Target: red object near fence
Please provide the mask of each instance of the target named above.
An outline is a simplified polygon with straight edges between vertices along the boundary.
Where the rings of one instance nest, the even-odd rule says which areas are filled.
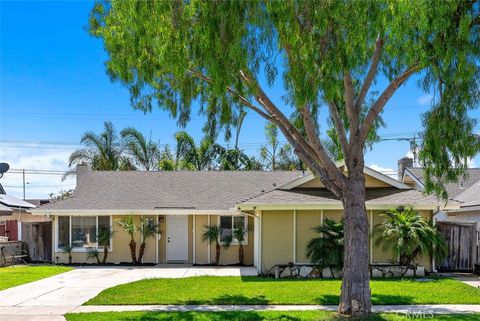
[[[7,220],[4,226],[5,228],[3,236],[7,236],[9,239],[9,241],[17,241],[18,239],[18,225],[17,220]]]

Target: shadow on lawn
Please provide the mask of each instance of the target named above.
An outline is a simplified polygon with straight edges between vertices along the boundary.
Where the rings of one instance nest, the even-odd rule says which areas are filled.
[[[371,294],[372,305],[410,305],[414,303],[413,298],[414,297],[402,295],[391,295],[375,294]],[[322,295],[316,298],[315,299],[315,303],[321,305],[335,305],[339,304],[339,295],[330,295]]]
[[[184,304],[191,305],[202,305],[206,304],[223,305],[267,305],[270,301],[263,296],[264,295],[256,296],[232,295],[222,295],[220,296],[207,301],[206,303],[205,300],[187,300]]]
[[[114,320],[129,321],[164,321],[168,320],[183,321],[222,321],[226,320],[237,321],[262,321],[267,320],[274,321],[300,321],[302,319],[285,314],[281,314],[277,315],[273,318],[266,319],[264,316],[254,311],[244,311],[240,312],[185,312],[177,313],[165,312],[161,313],[155,312],[146,312],[139,316],[133,317],[123,317]]]

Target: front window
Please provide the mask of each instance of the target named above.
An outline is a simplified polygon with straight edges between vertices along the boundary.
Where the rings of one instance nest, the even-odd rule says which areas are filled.
[[[60,216],[58,219],[57,249],[62,249],[69,244],[74,250],[85,250],[88,248],[99,248],[97,237],[102,230],[106,229],[111,230],[111,216]],[[107,243],[110,247],[111,240]]]
[[[235,238],[234,231],[235,227],[239,226],[243,227],[245,232],[244,237],[244,241],[242,242],[245,246],[247,244],[248,236],[247,222],[245,216],[220,216],[220,242],[224,243],[226,242],[230,242],[233,244],[238,244],[238,240]]]

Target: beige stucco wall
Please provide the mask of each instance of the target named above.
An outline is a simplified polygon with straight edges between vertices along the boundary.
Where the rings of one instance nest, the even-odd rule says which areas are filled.
[[[262,243],[261,247],[262,257],[262,271],[266,271],[276,264],[286,264],[290,262],[301,263],[307,263],[308,260],[305,253],[307,244],[317,234],[311,229],[320,224],[322,215],[321,210],[299,210],[295,211],[296,222],[294,225],[294,211],[282,211],[262,211],[262,229],[261,233]],[[381,247],[373,246],[370,254],[372,263],[394,263],[399,262],[390,251],[383,251]],[[323,210],[323,218],[329,218],[339,222],[343,215],[343,211],[339,210]],[[382,221],[381,213],[385,210],[376,210],[372,211],[373,217],[373,227]],[[417,263],[423,266],[428,270],[431,270],[431,261],[430,257],[423,257]],[[425,217],[430,219],[432,215],[432,211],[418,211]],[[370,226],[370,211],[367,211],[368,222]],[[296,244],[293,241],[295,236]],[[295,248],[295,259],[294,256],[294,246]]]
[[[261,216],[261,224],[262,228],[261,237],[261,251],[262,255],[261,262],[262,270],[264,271],[276,264],[285,264],[294,261],[293,250],[293,211],[286,210],[282,211],[262,211]]]
[[[195,220],[195,260],[197,264],[208,264],[208,244],[201,241],[201,234],[204,227],[208,222],[208,215],[198,215],[193,220],[193,215],[188,215],[188,259],[187,263],[193,263],[194,239],[194,222]],[[131,262],[130,250],[129,247],[130,237],[118,223],[124,216],[113,216],[112,221],[114,234],[112,240],[112,249],[108,256],[107,263],[112,263]],[[147,239],[143,262],[146,263],[156,263],[157,257],[156,251],[158,250],[158,259],[159,263],[168,263],[166,260],[166,254],[167,217],[163,215],[158,218],[159,224],[159,229],[162,235],[156,247],[157,238],[151,238]],[[238,245],[233,245],[226,249],[222,248],[220,264],[234,264],[238,263]],[[248,244],[244,246],[245,264],[249,265],[253,264],[253,231],[248,232]],[[87,259],[87,253],[83,252],[72,252],[73,263],[94,263],[95,259]],[[53,258],[60,263],[68,263],[68,253],[56,252]],[[141,244],[141,237],[138,231],[135,235],[135,240],[137,243],[137,257]],[[218,216],[214,215],[210,215],[210,220],[211,224],[218,224]],[[140,226],[141,215],[134,215],[134,223],[138,226]],[[211,251],[212,262],[215,255],[215,245],[211,244]],[[253,229],[253,219],[249,217],[249,224]],[[157,216],[145,215],[144,218],[151,217]],[[103,258],[103,253],[101,253],[99,258]],[[58,261],[54,258],[58,256]]]
[[[296,253],[296,258],[295,262],[300,263],[305,263],[309,262],[309,261],[306,255],[306,249],[307,245],[310,240],[318,235],[312,228],[318,226],[322,224],[322,216],[320,210],[297,210],[295,214],[296,218]]]

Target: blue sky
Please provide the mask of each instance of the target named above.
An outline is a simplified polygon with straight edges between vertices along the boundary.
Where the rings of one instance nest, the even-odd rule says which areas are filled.
[[[76,147],[68,143],[77,143],[85,130],[101,131],[104,120],[111,120],[118,130],[132,125],[161,143],[173,144],[173,134],[179,130],[175,122],[158,109],[146,115],[131,108],[127,90],[118,84],[111,83],[105,72],[104,63],[106,56],[100,40],[90,37],[85,29],[92,2],[74,2],[70,1],[54,2],[1,2],[0,4],[1,20],[0,41],[0,161],[9,162],[12,168],[19,169],[65,170],[68,154]],[[411,137],[414,132],[422,131],[421,114],[429,108],[430,96],[418,89],[415,79],[400,89],[388,104],[383,116],[388,126],[380,131],[382,137]],[[366,163],[379,169],[394,170],[398,159],[408,154],[409,146],[407,142],[388,141],[377,144],[366,156]],[[73,186],[72,180],[60,181],[60,175],[42,175],[27,173],[27,197],[45,197],[51,192]],[[249,154],[257,152],[260,144],[264,143],[264,120],[251,112],[247,117],[241,134],[240,143]],[[22,196],[21,175],[12,172],[5,175],[1,182],[12,195]],[[198,140],[202,137],[203,118],[195,115],[186,130]],[[268,92],[281,105],[282,86],[276,86]],[[478,167],[480,163],[477,156],[474,162]]]

